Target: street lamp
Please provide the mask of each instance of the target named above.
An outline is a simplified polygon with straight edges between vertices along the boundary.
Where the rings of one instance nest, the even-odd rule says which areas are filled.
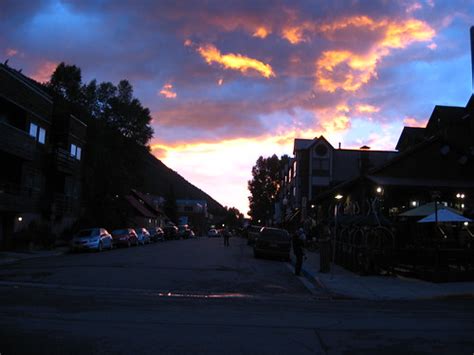
[[[379,194],[382,194],[383,190],[383,188],[379,186],[376,188],[376,192]]]
[[[340,194],[337,194],[335,197],[336,200],[339,200],[343,198],[344,197]]]

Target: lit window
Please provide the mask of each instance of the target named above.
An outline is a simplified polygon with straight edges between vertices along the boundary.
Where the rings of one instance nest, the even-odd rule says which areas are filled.
[[[30,126],[29,135],[35,138],[36,139],[38,127],[36,124],[32,123],[30,123]]]
[[[73,157],[75,157],[77,152],[77,146],[75,144],[71,144],[70,149],[70,155]]]
[[[45,129],[40,127],[39,129],[38,142],[42,144],[46,143],[45,142],[45,139],[46,133]]]
[[[77,147],[76,154],[76,158],[77,160],[81,160],[81,148],[79,147]]]

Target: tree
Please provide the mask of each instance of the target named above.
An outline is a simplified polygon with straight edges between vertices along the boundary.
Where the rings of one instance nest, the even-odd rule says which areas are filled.
[[[165,197],[164,210],[165,213],[170,220],[176,224],[178,221],[178,212],[175,194],[174,189],[172,185],[170,185],[170,186]]]
[[[56,68],[51,77],[50,82],[46,85],[56,94],[72,103],[77,104],[82,102],[82,80],[81,69],[73,65],[68,65],[63,62],[61,62]]]
[[[274,204],[279,190],[280,174],[282,167],[287,161],[287,156],[285,156],[280,159],[275,155],[267,158],[259,157],[255,165],[252,169],[252,174],[253,178],[248,183],[248,188],[251,195],[249,196],[250,208],[249,214],[253,220],[257,220],[266,221],[272,217],[274,208]]]

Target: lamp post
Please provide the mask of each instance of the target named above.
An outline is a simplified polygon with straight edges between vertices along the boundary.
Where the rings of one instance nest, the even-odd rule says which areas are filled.
[[[285,196],[282,201],[283,207],[282,223],[283,228],[285,225],[286,227],[286,211],[288,203],[288,200],[286,196]]]

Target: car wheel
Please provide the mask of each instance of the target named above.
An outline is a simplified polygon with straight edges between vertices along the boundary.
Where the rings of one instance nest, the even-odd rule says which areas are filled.
[[[98,247],[98,252],[102,252],[103,251],[103,247],[102,242],[99,242]]]

